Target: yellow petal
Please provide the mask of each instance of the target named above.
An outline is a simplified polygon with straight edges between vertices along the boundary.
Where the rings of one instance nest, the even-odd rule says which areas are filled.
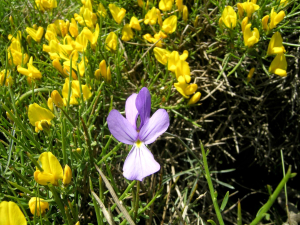
[[[200,92],[196,92],[190,99],[187,104],[188,105],[194,104],[198,102],[201,96],[201,93]]]
[[[0,224],[3,225],[27,225],[27,223],[25,217],[17,204],[13,202],[2,201],[0,204],[0,217],[1,219]]]
[[[29,202],[28,204],[31,212],[34,216],[36,212],[37,217],[38,216],[40,216],[40,214],[44,214],[47,208],[49,211],[49,203],[44,200],[44,199],[36,197],[32,197]]]
[[[66,185],[70,183],[72,178],[72,173],[71,168],[67,165],[65,165],[63,179],[63,184]]]
[[[35,103],[30,105],[29,104],[28,115],[30,123],[34,126],[36,122],[43,120],[51,121],[55,116],[54,115],[50,110],[43,108],[37,104]]]
[[[57,158],[50,152],[45,152],[40,155],[39,160],[41,163],[41,167],[42,167],[44,171],[41,173],[48,173],[52,174],[55,180],[62,179],[63,179],[63,170]]]

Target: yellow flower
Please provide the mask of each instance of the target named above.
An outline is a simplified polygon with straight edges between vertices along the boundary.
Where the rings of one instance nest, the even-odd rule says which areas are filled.
[[[188,19],[188,9],[186,5],[184,5],[183,8],[183,19],[186,23]]]
[[[125,24],[122,30],[122,38],[120,38],[124,41],[128,41],[132,39],[134,35],[134,34],[129,24]]]
[[[118,7],[114,4],[109,4],[109,9],[115,21],[119,24],[120,24],[125,16],[126,12],[127,11],[123,8],[120,8]]]
[[[72,45],[73,49],[81,52],[85,51],[88,43],[88,40],[86,35],[83,29],[80,34],[76,37],[76,40],[72,42]]]
[[[247,82],[250,82],[251,78],[252,79],[255,69],[256,68],[251,68],[247,76]]]
[[[156,9],[157,15],[157,21],[160,27],[161,27],[163,22],[162,23],[162,18],[161,13],[159,9]]]
[[[61,96],[57,90],[53,90],[55,91],[52,91],[51,96],[53,102],[57,107],[62,108],[64,104],[63,100]]]
[[[223,24],[228,28],[232,29],[233,28],[236,26],[237,17],[236,13],[231,6],[226,6],[222,13],[222,15],[220,19],[219,20],[219,26],[223,27],[222,26]]]
[[[259,31],[255,27],[253,31],[251,31],[251,24],[247,24],[244,31],[243,36],[244,34],[244,42],[245,46],[251,47],[256,43],[258,42],[260,37],[259,35]]]
[[[65,165],[63,179],[63,183],[64,185],[68,185],[71,181],[72,177],[72,173],[71,168],[67,165]]]
[[[27,64],[28,69],[26,69],[22,67],[19,65],[17,68],[18,72],[24,75],[33,79],[40,79],[42,78],[42,74],[41,73],[37,68],[32,65],[33,63],[33,58],[32,56]]]
[[[69,27],[69,31],[72,37],[77,37],[79,33],[78,32],[78,26],[75,19],[73,18],[72,17],[71,22]]]
[[[29,201],[29,203],[28,203],[31,213],[34,215],[40,216],[40,215],[45,213],[46,209],[50,210],[49,209],[49,203],[44,200],[44,199],[36,197],[32,197]]]
[[[277,14],[274,10],[274,8],[272,8],[270,17],[270,21],[269,28],[270,30],[276,27],[277,25],[278,24],[283,20],[285,16],[285,12],[283,11],[281,11]]]
[[[159,9],[163,11],[167,11],[171,10],[174,2],[174,0],[160,0],[159,5]]]
[[[169,34],[174,32],[176,30],[177,26],[177,16],[175,15],[173,15],[169,17],[163,21],[162,30],[167,33]]]
[[[32,38],[37,42],[39,43],[43,35],[44,31],[43,27],[39,27],[38,30],[33,29],[33,28],[28,27],[27,26],[26,31],[31,37]]]
[[[267,15],[263,17],[262,20],[262,25],[264,30],[267,31],[269,29],[268,26],[269,15]]]
[[[69,22],[69,21],[66,22],[62,20],[56,20],[54,23],[56,31],[56,33],[62,36],[63,37],[65,37],[68,32],[70,23]]]
[[[139,7],[143,8],[144,2],[141,0],[137,0],[138,4]]]
[[[196,103],[200,100],[201,94],[200,92],[196,92],[189,100],[187,104],[187,105],[191,105]]]
[[[94,27],[95,22],[96,24],[97,18],[96,14],[91,11],[88,8],[82,7],[81,6],[79,16],[76,12],[74,15],[75,20],[80,24],[83,26],[87,26],[91,28],[95,28]]]
[[[158,40],[161,38],[164,39],[168,37],[168,36],[161,31],[160,30],[158,34],[157,32],[154,36],[155,39]]]
[[[100,75],[108,82],[110,83],[111,81],[111,74],[110,67],[107,67],[106,65],[106,61],[104,60],[102,60],[99,65],[99,70],[98,68],[95,72],[95,76],[98,80],[100,77]]]
[[[252,14],[260,8],[259,6],[252,2],[248,0],[247,1],[247,2],[242,3],[238,3],[238,9],[240,18],[242,18],[244,11],[246,11],[247,15],[247,17],[251,18]]]
[[[190,73],[190,69],[189,65],[186,61],[179,59],[177,62],[175,72],[175,74],[178,81],[179,77],[183,77],[184,78],[186,83],[189,83],[191,80]]]
[[[0,86],[4,85],[7,86],[11,86],[13,84],[13,80],[11,76],[10,77],[10,72],[9,70],[5,70],[5,69],[1,71],[0,74]],[[5,82],[4,80],[5,78]]]
[[[77,105],[78,103],[77,98],[81,97],[80,96],[80,90],[79,81],[77,80],[73,80],[71,83],[71,92],[70,101],[70,105]],[[69,89],[69,78],[66,78],[64,83],[62,92],[64,103],[65,106],[67,104]],[[86,101],[92,96],[92,94],[88,86],[86,85],[81,85],[83,99]]]
[[[178,83],[174,83],[174,85],[178,92],[185,98],[189,98],[188,95],[190,95],[194,93],[197,89],[198,88],[197,84],[193,84],[189,85],[186,83],[185,78],[183,78],[182,76],[178,78]]]
[[[280,5],[285,6],[289,3],[289,0],[281,0],[280,3]]]
[[[4,201],[3,200],[0,204],[0,216],[1,220],[0,224],[3,225],[27,225],[27,223],[25,217],[17,204],[11,201],[10,202]]]
[[[50,10],[57,7],[57,1],[55,0],[35,0],[36,5],[39,10],[41,11]]]
[[[286,51],[283,45],[282,44],[283,40],[279,32],[276,32],[272,37],[269,43],[267,53],[268,57],[270,55],[282,53],[286,52]]]
[[[282,53],[278,53],[272,62],[269,68],[269,72],[273,73],[282,77],[288,76],[287,75],[287,71],[286,73],[287,67],[287,63],[285,55]]]
[[[42,173],[37,167],[35,172],[34,173],[34,177],[35,181],[41,185],[46,185],[50,183],[54,185],[58,185],[58,181],[59,179],[63,179],[63,170],[57,158],[50,152],[45,152],[40,155],[39,160],[42,169],[43,169]]]
[[[118,40],[117,36],[114,32],[110,32],[105,41],[106,47],[106,49],[111,51],[114,50],[114,52],[117,48]]]
[[[20,40],[21,38],[14,39],[16,38],[11,37],[11,45],[7,48],[8,60],[11,65],[12,63],[17,66],[17,65],[26,64],[28,60],[29,57],[28,54],[26,54],[22,53],[22,49]],[[17,36],[19,37],[19,35]]]
[[[148,34],[143,35],[143,38],[148,41],[148,42],[153,43],[157,42],[155,46],[158,47],[162,47],[162,41],[156,42],[161,38],[155,39],[157,38],[152,37],[152,35],[147,33]]]
[[[133,29],[140,31],[141,31],[141,27],[139,22],[137,18],[133,16],[130,21],[130,22],[129,26]]]
[[[242,29],[243,34],[244,33],[246,25],[248,24],[248,19],[249,21],[248,17],[245,17],[242,21],[241,25]]]
[[[53,112],[54,111],[53,102],[52,98],[50,97],[49,96],[47,103],[48,108]]]
[[[171,72],[175,72],[177,66],[177,62],[180,60],[186,61],[185,60],[187,59],[188,55],[188,51],[186,50],[185,49],[183,53],[180,57],[179,54],[177,51],[173,51],[169,56],[168,61],[168,70],[173,71]]]
[[[29,105],[28,113],[28,117],[31,124],[31,125],[35,126],[35,131],[38,132],[41,130],[45,129],[48,130],[50,125],[51,125],[51,120],[55,117],[53,113],[49,110],[42,107],[35,103]]]
[[[96,24],[95,32],[93,33],[86,27],[84,27],[83,31],[82,31],[88,40],[90,41],[92,49],[95,49],[98,39],[99,35],[99,26],[100,25]]]
[[[157,21],[158,17],[157,15],[157,11],[155,7],[154,7],[150,10],[149,10],[145,16],[144,23],[147,24],[155,25]]]
[[[176,5],[179,11],[182,11],[183,9],[183,0],[176,0]]]
[[[107,13],[107,12],[102,3],[99,3],[98,8],[98,12],[100,16],[105,17],[106,17]]]
[[[168,61],[168,58],[171,53],[171,52],[165,49],[159,48],[160,47],[156,47],[152,50],[154,51],[154,55],[155,57],[158,61],[159,62],[164,65],[166,65]]]
[[[79,220],[75,225],[80,225],[80,224]]]
[[[45,37],[48,41],[49,42],[53,40],[57,42],[59,42],[58,38],[57,40],[57,35],[56,31],[55,26],[54,24],[49,24],[47,27],[47,28],[46,32]]]
[[[52,64],[56,70],[58,70],[62,75],[66,75],[65,74],[63,70],[62,66],[59,61],[58,59],[54,59],[52,62]]]

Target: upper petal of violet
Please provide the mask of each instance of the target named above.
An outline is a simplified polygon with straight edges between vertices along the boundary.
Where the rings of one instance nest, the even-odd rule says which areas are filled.
[[[149,90],[145,87],[143,87],[137,96],[135,104],[140,116],[141,121],[140,125],[140,129],[144,124],[146,124],[150,117],[151,107],[151,96]]]
[[[120,112],[114,109],[115,110],[111,110],[107,118],[108,127],[112,135],[119,141],[123,143],[132,145],[137,139],[138,134],[136,130],[130,123],[130,122],[121,115]]]
[[[126,118],[135,129],[136,129],[136,122],[138,115],[138,110],[137,112],[135,101],[136,103],[137,94],[135,93],[129,97],[127,98],[125,106]]]
[[[127,157],[124,164],[123,169],[123,174],[126,179],[131,180],[137,180],[141,181],[146,177],[160,170],[160,166],[155,160],[152,154],[148,148],[143,144],[139,147],[135,145],[134,145]]]
[[[164,109],[158,109],[152,116],[148,121],[141,129],[139,135],[139,139],[146,144],[149,144],[153,142],[157,139],[157,137],[164,133],[168,128],[169,126],[169,117],[167,111]]]

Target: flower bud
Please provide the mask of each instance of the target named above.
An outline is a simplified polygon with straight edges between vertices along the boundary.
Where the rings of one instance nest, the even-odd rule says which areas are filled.
[[[50,98],[52,97],[48,98],[47,105],[49,109],[53,112],[54,111],[53,102],[52,98]]]
[[[141,0],[137,0],[138,4],[139,7],[143,8],[144,2]]]
[[[267,15],[263,17],[262,20],[262,26],[265,31],[269,30],[268,29],[268,25],[269,15]]]
[[[183,19],[186,23],[188,19],[188,9],[186,5],[184,5],[183,8]]]
[[[71,181],[72,177],[72,173],[71,168],[67,165],[65,165],[63,179],[63,183],[64,185],[68,185]]]
[[[254,66],[253,68],[251,68],[248,75],[247,76],[247,82],[251,82],[250,81],[252,78],[255,70]]]
[[[198,102],[201,96],[201,93],[200,92],[196,92],[189,100],[187,104],[187,105],[191,105],[194,104]]]
[[[57,107],[62,108],[64,104],[63,100],[61,96],[57,90],[53,90],[55,91],[52,91],[51,96],[53,102]]]
[[[44,214],[47,208],[49,211],[49,203],[44,200],[44,199],[36,197],[32,197],[29,201],[29,203],[28,203],[31,213],[34,215],[40,216],[40,214]]]

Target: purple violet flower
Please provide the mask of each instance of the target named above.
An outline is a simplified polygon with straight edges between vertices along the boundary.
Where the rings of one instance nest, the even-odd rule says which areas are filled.
[[[124,177],[129,180],[137,180],[142,181],[144,177],[146,177],[160,170],[160,166],[153,156],[149,149],[146,146],[146,144],[151,144],[162,134],[169,128],[169,115],[165,109],[158,109],[150,119],[151,107],[151,96],[149,90],[145,87],[140,90],[139,94],[133,93],[126,101],[125,107],[126,119],[115,109],[110,111],[107,119],[108,127],[112,135],[119,141],[123,143],[133,145],[133,146],[124,163],[123,172]],[[139,115],[140,117],[140,124],[137,128],[136,122]]]

